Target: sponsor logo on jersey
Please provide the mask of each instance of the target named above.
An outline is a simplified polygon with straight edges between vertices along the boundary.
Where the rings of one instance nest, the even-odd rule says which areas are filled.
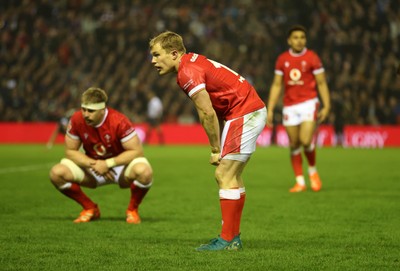
[[[103,156],[105,155],[107,151],[103,144],[101,143],[97,143],[93,148],[97,155],[99,156]]]
[[[292,79],[288,81],[289,86],[290,85],[303,85],[304,83],[304,81],[300,79],[302,75],[301,71],[296,68],[294,68],[290,70],[289,75],[290,79]]]
[[[197,54],[193,54],[193,55],[190,60],[190,62],[195,62],[199,55]]]

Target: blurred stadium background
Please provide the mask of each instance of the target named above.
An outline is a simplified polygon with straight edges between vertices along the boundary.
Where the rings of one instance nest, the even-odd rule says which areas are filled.
[[[218,206],[214,201],[218,192],[213,180],[213,168],[208,165],[209,148],[205,146],[154,146],[156,139],[145,147],[147,156],[156,170],[155,185],[142,208],[143,226],[132,227],[123,221],[128,191],[109,186],[87,193],[102,205],[102,222],[78,226],[71,222],[79,210],[79,206],[56,192],[48,181],[48,171],[64,154],[61,144],[46,152],[44,146],[59,120],[70,109],[80,105],[80,93],[92,84],[104,88],[110,95],[110,106],[122,111],[136,123],[139,135],[144,136],[146,115],[146,93],[151,90],[161,97],[164,107],[163,126],[168,144],[203,144],[207,139],[197,120],[192,104],[178,88],[173,76],[160,77],[151,66],[147,45],[150,38],[166,29],[182,33],[188,50],[204,54],[235,69],[253,83],[263,99],[267,99],[276,57],[286,49],[286,31],[293,23],[300,23],[308,28],[308,47],[316,50],[323,60],[331,93],[333,108],[328,122],[320,127],[318,141],[319,145],[335,145],[333,133],[345,132],[345,143],[357,147],[371,147],[400,146],[400,77],[396,73],[400,57],[400,0],[143,0],[0,0],[0,168],[0,270],[172,270],[377,270],[400,270],[400,217],[398,156],[400,148],[370,149],[322,148],[318,155],[320,171],[324,179],[324,190],[319,193],[307,192],[295,195],[286,191],[293,181],[287,150],[279,147],[258,148],[246,173],[246,189],[249,195],[244,212],[243,235],[245,249],[239,254],[226,253],[214,254],[210,257],[192,252],[194,247],[208,238],[220,224]],[[266,129],[259,139],[260,146],[272,144],[273,132]],[[278,146],[287,144],[282,127],[278,127],[275,142]]]
[[[56,122],[71,108],[79,106],[80,93],[88,87],[94,85],[104,88],[110,95],[110,106],[122,111],[136,123],[144,123],[146,119],[146,92],[153,90],[164,102],[164,124],[190,124],[198,122],[192,105],[179,89],[173,76],[159,77],[150,64],[148,40],[165,29],[181,33],[184,37],[188,51],[198,52],[233,68],[254,84],[263,100],[267,99],[277,55],[286,49],[286,30],[294,23],[303,24],[308,30],[308,47],[318,52],[325,66],[332,99],[332,111],[327,125],[337,132],[341,132],[349,125],[378,126],[400,124],[400,77],[395,75],[400,56],[400,9],[397,0],[360,0],[300,1],[278,0],[267,1],[257,0],[181,1],[118,0],[114,1],[92,0],[64,0],[56,1],[5,0],[0,2],[0,122]]]

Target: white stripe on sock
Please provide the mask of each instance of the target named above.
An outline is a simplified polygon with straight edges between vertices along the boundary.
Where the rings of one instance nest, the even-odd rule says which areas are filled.
[[[227,199],[236,200],[240,199],[240,193],[239,189],[220,189],[219,192],[219,197],[222,199]]]

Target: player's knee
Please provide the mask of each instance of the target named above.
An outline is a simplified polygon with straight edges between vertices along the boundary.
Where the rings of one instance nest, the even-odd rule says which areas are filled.
[[[54,186],[58,189],[67,182],[72,181],[68,178],[69,174],[68,170],[65,166],[61,164],[56,164],[58,165],[53,166],[49,173],[50,181]]]
[[[308,139],[309,138],[303,138],[305,139],[301,139],[301,146],[306,149],[309,148],[312,143],[312,138]]]
[[[143,185],[147,185],[151,183],[153,179],[153,173],[151,167],[147,165],[145,165],[141,168],[141,172],[138,179]]]
[[[140,183],[145,184],[151,183],[153,176],[153,172],[150,164],[146,158],[144,157],[140,157],[135,159],[126,167],[125,173],[125,177],[129,180],[138,180]]]
[[[303,144],[303,149],[305,150],[309,150],[312,144],[310,143],[312,142],[308,143],[307,142]]]
[[[49,175],[52,182],[56,181],[57,179],[64,178],[66,174],[66,170],[67,170],[64,165],[59,164],[57,164],[51,168]]]
[[[292,149],[296,149],[300,147],[301,145],[301,140],[299,138],[293,139],[293,138],[289,140],[289,147]]]
[[[296,143],[290,143],[289,146],[291,150],[296,150],[300,148],[301,146],[302,145],[298,142],[294,142]]]
[[[141,183],[145,185],[151,183],[151,182],[153,178],[153,173],[151,168],[148,164],[142,163],[137,163],[132,169],[133,172],[130,175],[132,179],[136,179],[137,180]]]
[[[138,163],[134,168],[134,173],[137,175],[144,176],[148,176],[149,178],[151,174],[152,176],[152,171],[148,164],[142,163]]]

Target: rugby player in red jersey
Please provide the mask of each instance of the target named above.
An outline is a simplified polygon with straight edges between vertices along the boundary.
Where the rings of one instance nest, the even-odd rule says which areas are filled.
[[[301,149],[302,147],[309,166],[308,171],[312,191],[320,191],[322,184],[316,166],[316,153],[314,140],[317,123],[323,122],[328,116],[330,109],[330,97],[323,66],[320,59],[316,53],[306,48],[306,31],[304,27],[297,25],[289,29],[287,41],[290,48],[279,56],[276,62],[275,69],[275,74],[269,96],[267,125],[272,127],[273,123],[273,112],[280,95],[281,89],[284,88],[283,105],[283,124],[287,132],[289,139],[291,158],[291,163],[295,174],[296,184],[288,191],[293,192],[301,192],[306,190],[305,180],[302,169],[302,156]],[[318,96],[318,92],[323,104],[321,110]]]
[[[208,59],[204,56],[194,53],[187,53],[182,37],[174,32],[166,31],[151,40],[149,45],[152,56],[152,63],[160,75],[171,73],[177,73],[177,83],[184,92],[192,101],[197,110],[200,121],[208,137],[211,150],[210,163],[216,166],[215,176],[219,189],[219,194],[222,219],[222,228],[219,237],[213,239],[208,243],[197,248],[198,251],[229,250],[238,250],[242,248],[242,243],[240,237],[240,225],[242,212],[245,201],[245,190],[242,173],[251,155],[256,150],[256,140],[265,126],[266,120],[266,108],[253,86],[241,76],[234,71],[218,62]]]
[[[81,223],[88,222],[100,218],[100,211],[98,206],[81,190],[81,186],[90,188],[94,188],[108,184],[118,184],[120,188],[131,188],[131,197],[126,213],[126,222],[138,225],[141,221],[138,211],[139,206],[152,184],[153,172],[150,164],[144,155],[141,143],[130,120],[120,112],[106,106],[108,98],[104,90],[92,87],[86,90],[81,96],[81,110],[74,113],[69,122],[65,138],[65,157],[51,169],[50,174],[51,182],[61,193],[74,200],[84,208],[74,223]],[[82,144],[84,152],[79,151]]]

